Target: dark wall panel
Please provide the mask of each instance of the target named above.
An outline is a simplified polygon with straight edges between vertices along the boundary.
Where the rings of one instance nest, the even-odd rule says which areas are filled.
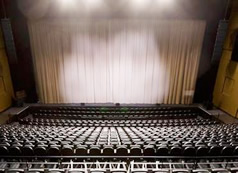
[[[2,16],[5,17],[11,18],[10,19],[12,27],[12,30],[15,43],[17,58],[18,62],[11,62],[9,63],[11,72],[12,80],[15,92],[24,90],[26,94],[26,102],[36,102],[37,98],[33,68],[32,58],[30,46],[29,37],[26,18],[24,17],[18,9],[17,4],[17,0],[5,0],[4,3],[5,4],[1,3],[2,7],[4,4],[6,11],[6,16]]]

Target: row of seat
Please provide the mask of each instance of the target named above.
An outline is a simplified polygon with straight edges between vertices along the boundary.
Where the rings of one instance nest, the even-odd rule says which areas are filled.
[[[204,122],[211,121],[208,119],[199,118],[193,119],[163,119],[145,120],[80,120],[62,119],[53,119],[35,118],[23,118],[25,119],[20,119],[23,120],[29,121],[44,122],[65,122],[72,123],[70,122],[77,123],[97,123],[101,124],[106,123],[106,124],[111,123],[109,124],[116,123],[120,123],[118,124],[125,123],[123,124],[129,123],[127,124],[135,123],[139,123],[143,124],[150,123],[184,123],[200,122]]]
[[[30,145],[12,144],[10,147],[7,143],[0,144],[0,156],[34,156],[32,155],[41,156],[46,156],[44,155],[53,156],[57,156],[61,155],[66,156],[71,156],[75,155],[82,156],[90,155],[95,156],[129,156],[127,155],[134,156],[193,156],[229,156],[233,155],[238,156],[238,146],[198,146],[200,145],[194,147],[189,145],[185,145],[181,147],[176,145],[167,146],[165,145],[160,145],[156,147],[149,145],[142,147],[138,145],[132,145],[128,147],[124,145],[118,145],[114,147],[111,145],[106,145],[102,146],[98,145],[92,145],[88,147],[85,145],[79,145],[75,146],[71,145],[60,145],[54,144],[48,145],[44,144]]]
[[[42,113],[69,113],[90,114],[117,114],[115,113],[124,114],[184,114],[189,113],[193,114],[194,113],[199,113],[196,111],[191,109],[187,109],[181,110],[180,109],[176,110],[154,110],[150,109],[132,110],[124,109],[116,110],[102,109],[102,108],[99,110],[74,110],[65,109],[67,110],[49,109],[41,109],[37,110],[37,112]],[[35,109],[34,111],[36,111]]]
[[[112,154],[126,155],[130,154],[135,155],[147,155],[148,151],[150,151],[151,155],[188,155],[188,153],[191,155],[237,155],[238,137],[238,125],[216,125],[179,127],[62,127],[19,125],[10,125],[0,126],[0,144],[2,152],[11,154],[13,149],[18,154],[23,153],[22,149],[26,147],[30,148],[31,152],[39,147],[46,153],[50,152],[52,155],[52,150],[56,151],[55,154],[59,154],[64,147],[67,147],[71,154],[79,153],[77,150],[79,146],[80,152],[88,154],[93,153],[96,151],[97,155],[103,154],[104,149],[108,148]]]
[[[63,156],[81,156],[85,158],[92,156],[102,157],[107,156],[114,158],[121,156],[125,158],[129,156],[136,158],[148,156],[220,156],[238,156],[238,126],[234,124],[230,125],[223,124],[211,117],[204,111],[198,108],[188,107],[180,108],[176,107],[87,107],[81,106],[77,107],[71,106],[39,106],[41,107],[34,106],[27,109],[16,117],[16,121],[9,124],[0,126],[0,156],[59,156],[59,158]]]
[[[24,118],[19,120],[19,123],[23,124],[34,125],[63,126],[73,126],[78,127],[85,126],[102,126],[100,127],[108,126],[112,126],[119,127],[117,126],[126,127],[132,127],[130,126],[138,127],[138,126],[142,127],[149,126],[149,127],[154,126],[186,126],[203,125],[207,125],[218,124],[218,122],[214,120],[198,118],[196,119],[184,119],[154,120],[81,120],[61,119],[54,119],[34,118]]]
[[[63,107],[51,106],[42,106],[38,107],[34,106],[25,111],[29,115],[35,118],[62,118],[69,119],[67,118],[96,119],[112,119],[110,118],[117,119],[146,119],[151,118],[155,119],[186,118],[195,118],[199,116],[208,117],[208,114],[199,108],[195,107],[116,107],[118,106],[112,107],[87,107],[67,106]]]
[[[60,106],[56,105],[58,106],[36,106],[32,109],[35,110],[35,109],[42,110],[66,110],[83,111],[191,111],[197,111],[200,109],[196,107],[172,106]]]
[[[82,114],[74,113],[70,114],[62,113],[34,113],[28,115],[31,116],[35,118],[46,118],[57,119],[55,118],[62,119],[176,119],[189,118],[193,118],[193,119],[197,118],[198,114],[157,114],[142,114],[138,115],[134,114],[107,114],[109,115],[101,114]]]
[[[219,125],[205,126],[183,127],[177,126],[179,127],[60,127],[43,126],[17,125],[8,125],[4,126],[1,126],[0,131],[1,132],[0,137],[6,138],[8,140],[15,139],[22,140],[35,140],[44,138],[50,140],[62,140],[92,143],[104,144],[109,142],[113,144],[118,144],[122,143],[125,144],[133,142],[139,144],[143,144],[147,143],[149,144],[172,143],[172,142],[179,143],[183,142],[200,143],[213,142],[228,143],[232,142],[236,143],[238,137],[237,130],[235,126],[223,126]]]

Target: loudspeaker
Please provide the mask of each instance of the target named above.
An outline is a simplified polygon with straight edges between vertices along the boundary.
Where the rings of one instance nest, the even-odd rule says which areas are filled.
[[[16,52],[14,39],[13,35],[12,30],[10,19],[1,19],[1,24],[3,36],[5,43],[6,52],[8,56],[9,63],[12,64],[17,63],[17,56]]]
[[[234,61],[238,62],[238,35],[236,35],[235,41],[233,47],[232,53],[231,60]]]
[[[216,40],[215,42],[212,58],[212,62],[219,62],[221,58],[223,49],[223,47],[225,40],[228,28],[228,21],[226,20],[220,20],[219,23],[217,30]]]

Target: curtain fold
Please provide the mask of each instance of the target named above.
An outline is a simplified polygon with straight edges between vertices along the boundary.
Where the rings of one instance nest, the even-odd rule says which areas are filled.
[[[44,103],[81,103],[79,102],[94,103],[117,102],[124,103],[154,103],[177,104],[189,104],[193,101],[193,96],[196,80],[206,23],[200,20],[156,21],[130,20],[100,20],[98,21],[70,21],[66,22],[58,21],[29,21],[28,23],[36,80],[40,101]]]

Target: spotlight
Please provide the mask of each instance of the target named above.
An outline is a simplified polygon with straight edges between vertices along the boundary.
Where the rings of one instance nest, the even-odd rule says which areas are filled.
[[[101,0],[86,0],[84,3],[87,9],[94,9],[100,6],[100,8],[103,4],[103,1]]]
[[[76,5],[76,0],[59,0],[60,2],[61,7],[65,8],[72,7]]]
[[[147,8],[145,7],[150,3],[148,2],[152,2],[149,0],[132,0],[131,2],[131,6],[134,8],[139,9]]]
[[[174,0],[157,0],[157,3],[162,6],[170,6],[174,4],[175,3]]]

